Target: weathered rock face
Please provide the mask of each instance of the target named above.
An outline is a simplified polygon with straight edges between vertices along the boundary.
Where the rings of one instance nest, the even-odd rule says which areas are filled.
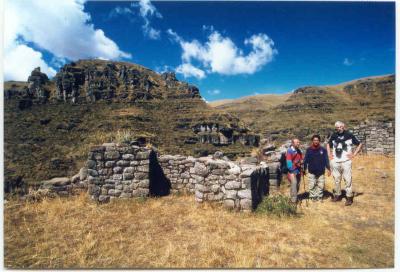
[[[93,102],[99,100],[107,100],[130,101],[170,98],[200,98],[199,90],[194,86],[188,84],[177,80],[174,73],[168,72],[160,75],[150,70],[132,64],[115,62],[89,61],[78,61],[80,62],[67,64],[59,71],[55,77],[58,99],[74,103],[81,101]]]
[[[39,103],[41,104],[47,102],[50,96],[50,92],[47,86],[49,82],[47,75],[41,72],[39,66],[33,70],[28,78],[26,83],[18,82],[12,84],[10,88],[4,90],[5,99],[13,99],[15,98],[19,100],[18,107],[21,111],[22,110],[29,108],[35,103]]]
[[[32,71],[30,76],[28,78],[28,86],[29,92],[32,96],[37,98],[38,100],[42,102],[46,102],[50,95],[49,91],[44,88],[44,85],[48,83],[50,81],[49,80],[46,74],[45,74],[40,71],[40,67],[37,67]]]

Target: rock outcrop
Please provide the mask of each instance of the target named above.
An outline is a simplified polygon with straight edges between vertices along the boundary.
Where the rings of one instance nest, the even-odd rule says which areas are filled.
[[[102,62],[98,61],[80,61],[68,64],[61,68],[55,77],[57,99],[73,103],[85,101],[88,102],[94,102],[100,100],[115,101],[126,101],[131,102],[139,100],[146,100],[170,98],[178,99],[181,98],[200,98],[199,90],[194,86],[188,84],[177,80],[174,73],[168,72],[160,75],[148,69],[133,64],[117,62]]]
[[[50,92],[46,89],[45,85],[49,82],[49,80],[46,74],[45,74],[40,71],[40,67],[37,67],[32,71],[30,76],[28,78],[28,86],[29,96],[36,98],[39,102],[44,103],[47,101],[50,95]]]

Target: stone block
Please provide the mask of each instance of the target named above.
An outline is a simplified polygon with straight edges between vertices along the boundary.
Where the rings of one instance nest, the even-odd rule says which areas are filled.
[[[240,206],[241,210],[251,210],[252,208],[252,201],[249,199],[241,199],[240,202]]]
[[[149,166],[138,166],[137,169],[137,171],[142,172],[149,172]]]
[[[100,195],[98,199],[99,202],[102,203],[106,203],[110,201],[110,196],[106,195]]]
[[[127,160],[131,161],[135,159],[135,156],[132,154],[123,154],[122,157],[123,160]]]
[[[108,161],[105,163],[105,167],[110,168],[114,167],[115,163],[115,161]]]
[[[238,166],[235,166],[231,167],[231,168],[227,170],[228,174],[233,175],[237,175],[241,172],[241,168]]]
[[[131,161],[130,164],[130,166],[138,166],[139,165],[139,161],[133,160],[135,161]]]
[[[242,172],[240,175],[241,178],[250,177],[252,173],[253,173],[255,169],[251,168],[252,169],[248,169]]]
[[[85,166],[89,169],[96,169],[96,161],[92,160],[87,160]]]
[[[113,184],[107,183],[105,184],[101,187],[107,190],[111,189],[115,189],[115,185]]]
[[[235,202],[233,200],[229,199],[225,200],[224,201],[224,207],[228,209],[234,209],[235,207]]]
[[[81,182],[82,181],[87,179],[87,169],[86,167],[82,167],[79,172]]]
[[[224,169],[214,169],[210,172],[214,175],[215,175],[219,176],[224,175],[225,171]]]
[[[251,191],[250,189],[245,189],[247,190],[239,190],[238,193],[239,198],[243,199],[244,198],[250,199],[252,198]]]
[[[149,165],[150,163],[151,162],[147,159],[148,160],[143,160],[139,161],[139,165]]]
[[[132,192],[132,197],[147,197],[149,194],[149,189],[139,188],[133,191]]]
[[[245,178],[241,178],[243,179],[241,180],[243,185],[246,187],[244,188],[251,188],[251,178],[249,177]]]
[[[195,184],[195,188],[197,191],[204,192],[208,192],[208,188],[205,186],[201,184]]]
[[[195,174],[202,177],[206,177],[208,175],[208,171],[206,166],[200,163],[195,163],[194,170]]]
[[[138,152],[136,155],[136,159],[139,160],[144,160],[149,159],[150,153],[151,152]]]
[[[121,174],[123,172],[123,168],[119,166],[113,168],[113,173],[116,174]]]
[[[98,176],[98,172],[97,171],[92,169],[88,169],[87,171],[89,176],[93,176],[94,177]]]
[[[112,196],[119,197],[122,192],[121,190],[115,189],[110,189],[108,192],[109,195]]]
[[[241,187],[241,183],[237,181],[230,181],[225,184],[225,189],[229,190],[236,189],[242,188]]]
[[[225,198],[228,199],[236,199],[237,197],[237,190],[225,190]]]
[[[112,177],[112,179],[117,180],[122,180],[123,178],[122,174],[114,174]]]
[[[96,185],[92,184],[89,184],[88,187],[88,191],[89,195],[99,195],[100,193],[100,187]]]
[[[123,192],[122,194],[121,192],[120,198],[132,198],[132,193]]]
[[[123,176],[123,180],[132,180],[134,177],[135,176],[131,173],[124,173]]]
[[[220,178],[218,181],[219,184],[222,185],[226,184],[227,180],[223,178]]]
[[[190,174],[186,172],[185,172],[181,174],[181,178],[185,179],[189,179],[190,178]]]
[[[202,199],[203,197],[203,193],[197,190],[195,192],[195,197],[198,199]]]
[[[215,185],[215,184],[211,186],[211,191],[215,193],[219,191],[220,190],[220,186],[219,185]]]
[[[124,167],[128,166],[130,165],[130,161],[124,160],[120,160],[116,162],[117,166]]]
[[[136,172],[134,175],[135,179],[141,180],[140,179],[148,178],[148,173],[140,172]]]
[[[149,181],[148,179],[144,179],[140,181],[138,186],[141,188],[149,188]]]
[[[117,151],[106,151],[104,154],[106,160],[116,160],[120,158],[120,153]]]

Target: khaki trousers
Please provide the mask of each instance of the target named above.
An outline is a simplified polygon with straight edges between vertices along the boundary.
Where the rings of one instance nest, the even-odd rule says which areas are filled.
[[[293,174],[289,173],[288,176],[288,178],[291,184],[290,189],[290,198],[292,202],[297,202],[297,195],[299,190],[301,178],[301,174]]]
[[[349,160],[342,162],[335,162],[331,159],[331,164],[332,174],[335,182],[334,193],[335,196],[340,196],[341,194],[341,179],[343,178],[345,182],[346,197],[351,197],[353,196],[352,187],[352,162],[353,161]]]
[[[320,175],[315,175],[311,173],[308,173],[309,193],[309,197],[312,198],[322,198],[323,196],[323,191],[325,183],[325,178],[324,174]]]

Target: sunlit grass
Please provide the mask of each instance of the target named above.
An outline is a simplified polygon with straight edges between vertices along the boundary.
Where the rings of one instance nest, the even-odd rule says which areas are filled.
[[[13,200],[5,204],[4,222],[5,266],[9,268],[246,268],[371,268],[394,267],[394,159],[381,156],[356,157],[353,165],[355,198],[353,206],[345,207],[344,200],[340,203],[333,203],[327,200],[321,203],[303,203],[297,209],[299,217],[279,217],[261,213],[242,213],[229,211],[217,204],[197,204],[192,195],[174,195],[158,198],[118,201],[103,205],[98,205],[88,199],[86,195],[62,199],[47,199],[37,203],[26,203]],[[288,188],[284,184],[279,193],[288,196]],[[327,178],[326,189],[332,190],[332,178]],[[384,171],[388,178],[382,178]]]

